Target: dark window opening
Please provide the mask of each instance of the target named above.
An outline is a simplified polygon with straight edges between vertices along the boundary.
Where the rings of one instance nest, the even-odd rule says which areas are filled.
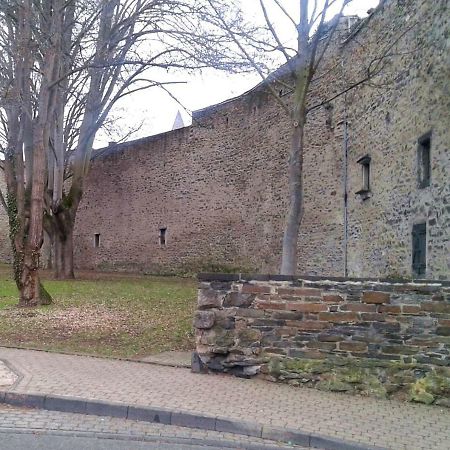
[[[166,236],[167,228],[160,228],[159,233],[159,241],[161,246],[165,246],[166,244]]]
[[[370,171],[371,157],[367,155],[357,161],[361,166],[361,176],[362,186],[360,190],[355,193],[364,197],[364,199],[369,197],[367,195],[370,191],[370,182],[371,184],[370,175]]]
[[[412,232],[412,265],[413,273],[418,276],[425,275],[426,271],[426,223],[422,223],[420,224],[414,224]]]
[[[424,188],[430,185],[431,173],[431,131],[423,136],[418,140],[418,180],[419,188]]]
[[[100,246],[100,235],[99,233],[95,233],[94,236],[94,246],[95,248],[99,248]]]

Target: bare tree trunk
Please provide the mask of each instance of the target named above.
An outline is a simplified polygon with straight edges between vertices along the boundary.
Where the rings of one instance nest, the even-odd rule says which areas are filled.
[[[292,137],[290,161],[289,162],[289,207],[283,239],[282,256],[282,260],[280,273],[283,275],[292,275],[296,274],[298,256],[297,252],[298,235],[303,214],[303,160],[304,138],[304,123],[302,118],[300,123],[295,121]]]
[[[69,229],[64,236],[60,232],[55,233],[55,259],[54,272],[55,278],[60,279],[74,279],[75,277],[74,273],[73,254],[73,231]]]
[[[52,227],[55,251],[55,257],[54,274],[56,279],[74,279],[73,246],[73,238],[74,220],[72,215],[70,209],[65,209],[61,206],[57,213],[53,217]]]

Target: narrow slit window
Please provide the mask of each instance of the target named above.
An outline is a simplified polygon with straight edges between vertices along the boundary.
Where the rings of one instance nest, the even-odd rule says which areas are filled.
[[[371,188],[371,157],[367,155],[357,160],[358,164],[360,164],[361,168],[361,188],[356,194],[364,195],[369,193]]]
[[[99,248],[100,246],[100,233],[95,233],[94,236],[94,246],[95,248]]]
[[[430,185],[431,173],[431,131],[421,137],[418,141],[418,183],[420,189],[424,188]]]
[[[412,234],[412,265],[413,273],[417,276],[424,276],[426,273],[426,223],[422,223],[413,225]]]
[[[159,240],[160,246],[165,246],[166,244],[166,240],[167,228],[160,228],[159,233]]]

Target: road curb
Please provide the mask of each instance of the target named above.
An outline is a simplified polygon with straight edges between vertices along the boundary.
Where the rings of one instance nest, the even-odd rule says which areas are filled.
[[[297,429],[290,429],[279,427],[266,426],[256,423],[239,421],[228,418],[203,415],[185,411],[154,407],[147,407],[70,397],[5,391],[0,391],[0,403],[8,404],[13,406],[28,407],[70,413],[77,413],[100,416],[107,416],[126,419],[206,430],[232,433],[237,435],[250,436],[286,443],[327,450],[382,450],[382,447],[371,446],[307,432]]]

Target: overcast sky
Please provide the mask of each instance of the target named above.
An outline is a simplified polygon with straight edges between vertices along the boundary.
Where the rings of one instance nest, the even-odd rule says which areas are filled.
[[[176,114],[180,109],[186,126],[191,122],[189,114],[167,94],[156,89],[152,89],[147,91],[141,92],[124,100],[119,104],[114,113],[115,117],[120,117],[120,130],[112,139],[117,139],[136,124],[141,124],[141,128],[129,138],[132,139],[152,135],[172,129]],[[187,82],[170,90],[188,111],[194,111],[239,95],[258,84],[261,80],[257,74],[247,75],[234,74],[229,75],[212,70],[204,70],[204,72],[189,76],[178,74],[173,79],[181,79]],[[369,9],[375,7],[380,0],[354,0],[345,11],[346,15],[356,14],[362,17],[366,16]],[[259,2],[252,0],[241,0],[245,14],[250,17],[256,17],[259,12]],[[100,134],[96,142],[96,147],[107,145],[108,137]],[[298,4],[298,0],[285,0],[285,3]]]

